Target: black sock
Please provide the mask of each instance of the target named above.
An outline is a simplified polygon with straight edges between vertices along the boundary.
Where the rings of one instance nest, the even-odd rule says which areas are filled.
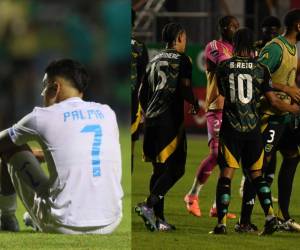
[[[243,194],[242,205],[240,223],[243,224],[250,224],[251,222],[251,217],[255,201],[256,193],[255,187],[254,187],[252,182],[250,181],[248,177],[246,177],[243,190]]]
[[[159,201],[160,200],[158,196],[154,194],[150,194],[147,199],[146,202],[147,206],[151,208],[153,208]]]
[[[230,202],[231,188],[231,180],[228,178],[224,177],[220,177],[218,181],[216,193],[216,200],[218,219],[218,223],[221,224],[225,224],[226,226],[226,216],[228,211],[228,207]]]
[[[164,220],[165,220],[164,215],[164,198],[160,199],[159,200],[153,207],[154,213],[156,217],[161,219]],[[157,180],[164,171],[163,172],[164,168],[162,167],[156,166],[155,170],[154,170],[150,180],[150,186],[149,184],[150,194]]]
[[[278,196],[279,200],[278,200],[280,212],[278,213],[282,213],[280,215],[281,219],[287,220],[290,218],[288,210],[289,210],[290,199],[292,190],[294,176],[299,160],[298,156],[294,158],[284,158],[281,166],[278,178]]]
[[[254,186],[262,208],[264,212],[265,216],[272,215],[274,215],[272,204],[271,191],[269,186],[265,180],[262,176],[259,176],[252,180]]]

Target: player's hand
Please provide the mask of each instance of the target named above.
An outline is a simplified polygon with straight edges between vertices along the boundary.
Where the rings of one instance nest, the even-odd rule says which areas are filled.
[[[199,112],[200,108],[198,101],[197,99],[192,106],[191,107],[191,108],[188,113],[194,115],[195,115]]]
[[[295,86],[287,86],[286,92],[292,99],[298,103],[300,103],[300,88],[299,88]]]
[[[44,154],[42,150],[38,148],[32,148],[32,152],[36,158],[37,158],[39,162],[45,162],[45,159]]]
[[[296,115],[299,115],[300,113],[300,106],[298,104],[294,103],[290,106],[292,106],[292,113]]]

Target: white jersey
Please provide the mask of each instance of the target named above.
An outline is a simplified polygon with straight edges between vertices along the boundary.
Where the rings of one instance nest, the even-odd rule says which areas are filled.
[[[115,221],[120,217],[122,208],[121,200],[123,195],[121,184],[121,155],[119,139],[119,133],[115,114],[109,106],[91,102],[86,102],[76,97],[45,108],[37,107],[9,130],[10,137],[15,144],[20,145],[32,140],[38,141],[44,152],[49,171],[49,197],[46,197],[45,202],[49,212],[47,219],[49,223],[77,227],[90,227],[107,225]]]

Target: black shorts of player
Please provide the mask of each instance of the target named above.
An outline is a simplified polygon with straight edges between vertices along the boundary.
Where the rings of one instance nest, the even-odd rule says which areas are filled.
[[[261,129],[263,137],[265,154],[266,157],[271,156],[278,148],[280,139],[286,127],[286,121],[288,117],[288,115],[280,115],[282,116],[274,115],[269,115],[265,114],[262,116],[261,123]]]
[[[235,168],[239,168],[239,164],[240,160],[244,171],[254,171],[262,169],[264,153],[263,146],[263,142],[262,137],[258,129],[257,132],[249,134],[245,133],[241,133],[226,131],[226,133],[220,134],[219,145],[218,163],[221,169],[228,167]]]
[[[144,160],[154,163],[165,163],[167,160],[170,164],[170,160],[180,165],[185,165],[187,152],[187,147],[185,131],[184,132],[183,126],[179,127],[165,126],[145,126],[144,133],[143,151],[144,155]]]
[[[290,123],[286,125],[286,126],[280,140],[279,145],[279,150],[281,150],[291,152],[297,152],[298,155],[298,146],[300,146],[300,124],[298,124],[298,121],[294,119],[292,119]]]

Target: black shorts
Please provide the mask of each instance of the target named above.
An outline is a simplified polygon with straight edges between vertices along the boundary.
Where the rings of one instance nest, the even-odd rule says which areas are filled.
[[[240,136],[233,136],[228,133],[228,135],[220,135],[219,146],[218,163],[221,169],[228,167],[235,168],[239,168],[239,163],[241,159],[243,169],[253,171],[262,169],[264,153],[263,146],[263,142],[261,134],[257,132],[257,135],[250,137],[246,137],[242,135]]]
[[[287,125],[281,137],[279,144],[279,148],[280,150],[298,152],[298,146],[300,146],[300,124],[296,124],[295,121],[296,120],[292,120],[290,124]]]
[[[187,151],[186,136],[184,131],[183,126],[178,128],[169,126],[145,126],[143,147],[144,159],[145,161],[149,161],[155,163],[165,163],[168,158],[172,155],[172,160],[180,164],[184,164],[185,166]]]
[[[263,137],[265,154],[266,157],[270,156],[275,152],[278,150],[279,143],[284,131],[286,127],[285,116],[267,115],[263,115],[261,122],[261,129]]]

